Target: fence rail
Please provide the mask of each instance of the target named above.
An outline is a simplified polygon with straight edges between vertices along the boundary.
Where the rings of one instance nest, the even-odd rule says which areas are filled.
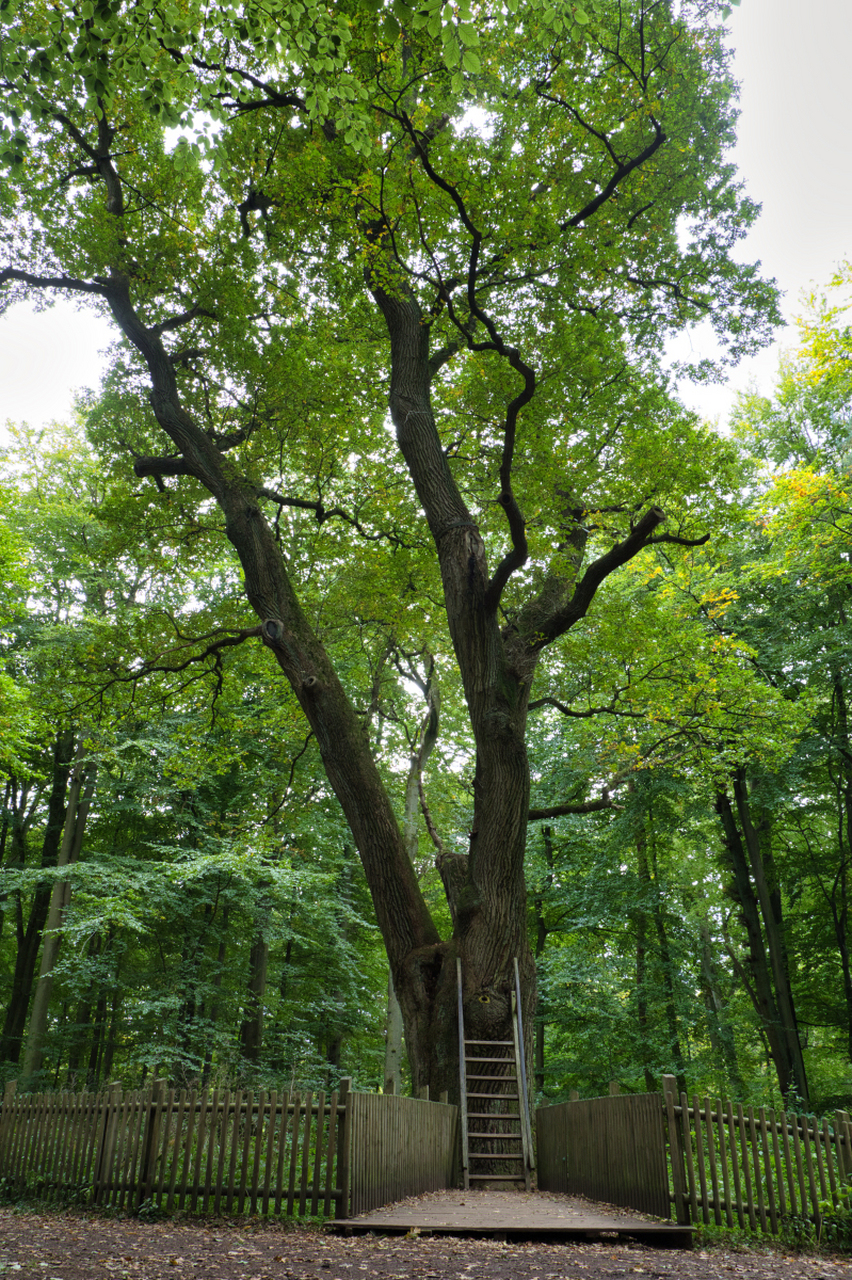
[[[123,1092],[116,1088],[100,1094],[38,1094],[16,1097],[7,1089],[0,1117],[0,1175],[12,1189],[28,1189],[49,1194],[71,1194],[117,1208],[135,1209],[147,1201],[162,1208],[219,1213],[270,1213],[302,1216],[346,1212],[349,1190],[348,1080],[337,1093],[294,1093],[260,1090],[174,1090],[157,1083],[151,1090]]]
[[[833,1126],[825,1119],[782,1113],[777,1116],[773,1109],[747,1107],[727,1101],[694,1098],[690,1104],[686,1094],[676,1095],[673,1077],[664,1077],[665,1109],[672,1174],[671,1198],[680,1224],[694,1220],[778,1235],[785,1219],[797,1217],[813,1221],[819,1231],[824,1206],[841,1207],[843,1190],[852,1182],[852,1122],[847,1111],[836,1111]]]

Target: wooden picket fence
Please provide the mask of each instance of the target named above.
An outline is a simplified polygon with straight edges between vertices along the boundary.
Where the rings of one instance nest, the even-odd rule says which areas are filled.
[[[779,1235],[785,1221],[795,1217],[813,1222],[819,1232],[825,1207],[840,1208],[852,1184],[852,1122],[847,1111],[836,1111],[833,1124],[812,1117],[736,1104],[728,1101],[693,1098],[691,1103],[683,1092],[678,1100],[674,1077],[664,1076],[664,1108],[672,1178],[671,1195],[678,1223],[703,1222]]]
[[[340,1092],[294,1094],[274,1091],[165,1089],[159,1081],[149,1090],[124,1092],[114,1087],[105,1093],[16,1095],[8,1086],[0,1115],[0,1177],[10,1192],[23,1191],[132,1210],[146,1204],[172,1211],[330,1216],[333,1209],[345,1213],[349,1197],[349,1080],[344,1080]]]

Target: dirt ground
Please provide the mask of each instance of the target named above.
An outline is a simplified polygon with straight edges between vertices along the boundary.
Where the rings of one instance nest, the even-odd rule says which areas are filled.
[[[143,1222],[136,1219],[112,1219],[79,1212],[38,1213],[4,1207],[0,1212],[0,1276],[5,1280],[174,1280],[598,1280],[644,1276],[661,1280],[852,1280],[852,1263],[849,1259],[797,1257],[778,1252],[740,1252],[698,1249],[689,1252],[607,1244],[508,1244],[495,1241],[448,1238],[367,1237],[341,1238],[314,1231],[286,1229],[278,1225],[223,1222]]]

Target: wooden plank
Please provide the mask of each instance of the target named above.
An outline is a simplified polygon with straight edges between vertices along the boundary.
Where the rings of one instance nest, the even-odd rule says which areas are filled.
[[[733,1181],[734,1207],[736,1211],[738,1224],[741,1230],[745,1230],[745,1218],[742,1193],[734,1114],[731,1102],[729,1098],[726,1103],[726,1114],[727,1130],[729,1141],[731,1169]]]
[[[234,1199],[236,1192],[236,1166],[240,1137],[243,1107],[243,1090],[237,1090],[234,1098],[233,1111],[233,1122],[231,1130],[228,1184],[225,1211],[228,1215],[232,1212]]]
[[[835,1121],[834,1125],[835,1135],[837,1167],[841,1181],[852,1177],[852,1151],[847,1144],[848,1140],[845,1131],[845,1121],[848,1115],[845,1111],[838,1109],[835,1113]]]
[[[827,1182],[820,1128],[816,1118],[808,1122],[812,1127],[811,1131],[814,1147],[821,1202],[829,1199],[829,1186]]]
[[[169,1214],[173,1211],[178,1189],[178,1176],[183,1135],[186,1120],[187,1098],[187,1091],[183,1088],[179,1092],[177,1112],[175,1118],[175,1129],[171,1152],[171,1169],[166,1210]]]
[[[193,1087],[190,1091],[185,1112],[185,1136],[183,1144],[183,1154],[180,1177],[177,1194],[178,1205],[181,1210],[185,1210],[191,1186],[191,1177],[193,1150],[193,1144],[197,1115],[197,1090]]]
[[[802,1217],[806,1217],[808,1213],[808,1198],[805,1181],[799,1120],[797,1116],[791,1114],[794,1152],[798,1184],[800,1195],[800,1211]]]
[[[132,1122],[133,1140],[130,1149],[130,1157],[127,1167],[126,1182],[123,1203],[126,1208],[131,1209],[136,1207],[139,1188],[143,1178],[143,1172],[140,1166],[140,1162],[143,1150],[143,1142],[142,1138],[148,1113],[148,1097],[145,1091],[137,1090],[134,1095],[133,1124]]]
[[[325,1218],[331,1215],[332,1193],[335,1187],[335,1176],[334,1159],[336,1147],[338,1116],[338,1093],[335,1089],[331,1095],[328,1128],[328,1138],[326,1154],[326,1168],[325,1193],[323,1211]]]
[[[708,1225],[710,1220],[704,1148],[704,1139],[701,1114],[698,1095],[694,1095],[692,1108],[693,1114],[696,1152],[703,1222]]]
[[[788,1120],[786,1112],[782,1112],[780,1123],[785,1165],[787,1177],[787,1188],[789,1199],[790,1213],[795,1216],[798,1214],[796,1188],[796,1176],[794,1156],[791,1150]]]
[[[337,1180],[341,1191],[341,1197],[337,1207],[338,1213],[348,1217],[350,1210],[351,1182],[351,1141],[352,1109],[350,1105],[352,1093],[351,1088],[351,1078],[343,1077],[340,1082],[339,1093],[339,1106],[343,1111],[343,1124],[339,1127],[336,1163],[339,1176]]]
[[[160,1152],[156,1185],[155,1189],[156,1203],[160,1207],[168,1173],[168,1160],[171,1149],[171,1134],[175,1103],[175,1089],[171,1087],[166,1091],[165,1100],[165,1106],[160,1127]]]
[[[747,1111],[748,1127],[754,1175],[754,1186],[756,1190],[757,1206],[761,1229],[765,1234],[768,1230],[762,1173],[758,1145],[757,1129],[753,1107],[749,1106]]]
[[[220,1208],[226,1177],[226,1159],[228,1128],[231,1100],[231,1091],[227,1088],[222,1096],[221,1103],[217,1102],[221,1112],[221,1118],[217,1110],[217,1134],[218,1156],[216,1163],[213,1208],[214,1213],[218,1216],[220,1212]],[[218,1099],[218,1089],[215,1095]]]
[[[271,1090],[269,1097],[269,1119],[267,1129],[267,1138],[263,1180],[261,1192],[261,1210],[264,1216],[268,1215],[271,1190],[278,1116],[278,1097],[277,1090]]]
[[[687,1178],[689,1190],[689,1198],[692,1221],[697,1223],[699,1211],[693,1151],[693,1141],[690,1120],[690,1109],[686,1092],[681,1092],[681,1122],[686,1160]]]
[[[739,1152],[745,1188],[745,1202],[752,1232],[757,1230],[757,1221],[752,1183],[749,1146],[746,1132],[745,1119],[742,1104],[737,1103],[737,1128]]]
[[[827,1119],[823,1118],[822,1133],[826,1168],[828,1176],[831,1199],[834,1206],[839,1207],[840,1199],[838,1188],[838,1183],[835,1171],[835,1163],[832,1152],[832,1142]]]
[[[310,1139],[312,1123],[312,1092],[306,1093],[305,1106],[304,1129],[299,1204],[299,1216],[304,1216],[306,1212],[307,1194],[307,1186],[310,1169]]]
[[[663,1075],[663,1090],[669,1146],[669,1153],[675,1203],[675,1213],[677,1224],[688,1226],[690,1219],[687,1197],[682,1134],[678,1129],[675,1112],[676,1077],[672,1075]]]
[[[770,1217],[770,1226],[772,1234],[778,1235],[779,1229],[779,1221],[770,1156],[765,1108],[761,1107],[758,1114],[766,1191]]]
[[[238,1203],[238,1211],[241,1215],[244,1211],[248,1184],[248,1177],[249,1159],[251,1147],[254,1105],[254,1093],[252,1089],[246,1092],[243,1114],[244,1118],[241,1167]]]
[[[821,1224],[821,1217],[819,1209],[819,1195],[817,1190],[813,1156],[811,1145],[810,1125],[807,1117],[799,1117],[797,1123],[801,1131],[802,1143],[808,1180],[808,1186],[810,1194],[811,1210],[818,1232]]]
[[[285,1191],[285,1185],[284,1181],[288,1126],[291,1105],[290,1094],[286,1090],[282,1095],[280,1120],[278,1130],[278,1144],[277,1163],[275,1181],[275,1198],[274,1203],[276,1216],[282,1212],[282,1203]]]
[[[785,1187],[784,1183],[785,1179],[784,1167],[779,1146],[778,1135],[779,1126],[773,1109],[769,1109],[768,1116],[769,1128],[772,1140],[775,1175],[775,1181],[778,1203],[778,1212],[781,1219],[786,1218],[787,1210]]]
[[[705,1097],[704,1112],[704,1124],[707,1142],[713,1204],[713,1212],[716,1225],[722,1225],[722,1215],[720,1201],[719,1180],[714,1136],[713,1111],[709,1097]]]
[[[191,1170],[191,1179],[189,1191],[189,1207],[192,1212],[197,1211],[199,1195],[202,1190],[201,1172],[203,1163],[205,1140],[208,1134],[209,1124],[208,1106],[209,1102],[209,1091],[205,1088],[202,1092],[198,1104],[194,1157]]]
[[[254,1138],[251,1183],[249,1192],[250,1204],[250,1214],[255,1215],[257,1211],[258,1195],[260,1183],[260,1163],[263,1145],[264,1124],[267,1101],[267,1090],[261,1089],[258,1095],[257,1110],[257,1125],[253,1133]]]
[[[724,1210],[726,1227],[733,1228],[733,1220],[729,1167],[725,1127],[725,1117],[721,1097],[715,1102],[715,1115],[718,1132],[718,1148],[722,1179],[722,1193],[723,1204],[719,1207]]]
[[[289,1175],[287,1197],[287,1216],[294,1216],[294,1209],[295,1193],[297,1174],[300,1120],[301,1110],[301,1096],[298,1092],[293,1095],[293,1116],[291,1134],[291,1152],[289,1168]]]
[[[310,1213],[315,1217],[318,1213],[319,1197],[321,1186],[321,1173],[325,1127],[326,1105],[326,1095],[324,1091],[320,1091],[317,1096],[317,1117],[314,1140],[315,1152]]]

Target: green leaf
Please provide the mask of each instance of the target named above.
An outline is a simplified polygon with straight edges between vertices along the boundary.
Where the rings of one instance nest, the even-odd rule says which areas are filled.
[[[470,74],[478,74],[481,70],[481,62],[479,57],[476,53],[469,50],[465,50],[462,56],[462,65],[464,70]]]

